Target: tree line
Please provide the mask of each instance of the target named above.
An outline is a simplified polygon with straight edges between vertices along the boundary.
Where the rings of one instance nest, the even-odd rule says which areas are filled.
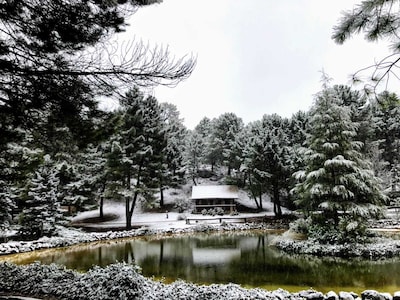
[[[146,95],[136,86],[120,97],[118,110],[103,113],[91,119],[92,127],[80,128],[89,132],[81,138],[75,138],[67,126],[54,127],[54,138],[43,141],[46,124],[37,124],[37,129],[25,130],[15,127],[15,134],[21,136],[20,140],[4,144],[1,159],[2,168],[1,223],[4,228],[10,226],[13,210],[21,208],[19,218],[22,236],[38,236],[51,233],[62,219],[57,208],[61,205],[73,205],[79,209],[100,204],[107,198],[126,203],[126,227],[131,228],[133,211],[139,201],[145,206],[163,206],[163,192],[166,188],[179,186],[189,181],[194,185],[206,170],[210,175],[223,170],[224,183],[237,185],[247,191],[259,209],[263,210],[263,196],[269,195],[274,205],[274,211],[277,216],[282,216],[282,205],[291,209],[303,208],[308,215],[315,211],[323,211],[338,227],[340,219],[339,211],[351,211],[351,219],[346,223],[378,213],[380,205],[397,201],[399,186],[400,101],[397,95],[385,92],[374,102],[368,102],[363,94],[348,87],[339,85],[325,88],[318,94],[310,111],[296,113],[290,118],[284,118],[276,114],[264,115],[262,119],[246,124],[233,113],[225,113],[214,119],[204,117],[193,130],[187,130],[176,106],[168,103],[159,103],[155,97]]]

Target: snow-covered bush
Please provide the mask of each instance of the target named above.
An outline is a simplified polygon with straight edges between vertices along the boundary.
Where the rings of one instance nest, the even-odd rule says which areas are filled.
[[[323,218],[318,218],[314,216],[314,218],[300,219],[291,224],[291,228],[296,232],[306,234],[309,239],[318,241],[323,244],[333,244],[340,243],[338,244],[355,243],[367,243],[370,237],[367,232],[367,228],[364,222],[360,222],[356,219],[354,219],[349,216],[342,216],[337,227],[332,220],[326,220]]]
[[[178,215],[177,220],[186,220],[187,216],[186,215],[181,213],[181,214]]]
[[[224,215],[225,211],[220,207],[216,207],[215,209],[214,207],[214,211],[216,215],[220,215],[220,216]]]
[[[184,198],[177,198],[175,201],[175,203],[174,208],[178,209],[178,212],[181,213],[182,213],[190,207],[190,201]]]
[[[43,265],[36,263],[25,266],[18,266],[3,262],[0,266],[0,280],[3,284],[0,287],[0,292],[16,292],[28,295],[64,299],[96,300],[97,299],[133,299],[142,298],[143,294],[143,289],[146,285],[146,279],[138,273],[137,267],[124,264],[114,264],[104,268],[96,267],[83,274],[68,270],[63,267],[54,264],[50,265]]]
[[[208,215],[213,216],[220,215],[220,216],[224,215],[225,211],[220,207],[214,207],[216,208],[211,208],[207,210],[208,209],[203,209],[201,212],[202,215]]]
[[[312,223],[312,220],[309,218],[298,218],[298,219],[291,223],[290,224],[290,229],[295,232],[298,233],[303,234],[307,234],[309,233],[309,229]]]

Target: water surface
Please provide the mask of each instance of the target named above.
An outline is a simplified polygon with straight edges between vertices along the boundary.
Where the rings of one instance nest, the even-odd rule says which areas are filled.
[[[104,266],[117,262],[137,263],[142,269],[143,275],[150,277],[163,278],[167,283],[178,279],[201,284],[224,283],[232,282],[248,287],[259,287],[270,289],[284,288],[290,291],[312,288],[324,292],[331,290],[360,292],[366,289],[374,289],[387,292],[392,292],[400,290],[400,259],[379,261],[349,260],[329,258],[322,259],[313,257],[288,255],[271,246],[275,238],[280,234],[276,232],[262,233],[258,232],[248,233],[201,234],[170,237],[161,239],[147,238],[135,238],[89,244],[61,249],[53,249],[23,254],[1,257],[0,260],[9,260],[21,264],[25,264],[35,261],[40,261],[47,264],[52,263],[62,264],[69,268],[84,272],[95,265]]]

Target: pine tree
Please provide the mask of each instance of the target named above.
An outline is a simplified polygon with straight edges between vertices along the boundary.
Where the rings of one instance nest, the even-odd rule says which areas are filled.
[[[185,149],[185,165],[187,170],[187,174],[192,181],[194,185],[197,185],[197,179],[202,161],[204,157],[204,151],[205,149],[203,140],[200,134],[196,131],[192,131],[187,134]]]
[[[64,160],[57,164],[58,178],[60,179],[59,190],[61,194],[60,197],[63,205],[74,206],[77,210],[81,210],[87,205],[94,205],[98,199],[100,203],[105,189],[106,181],[105,165],[106,165],[105,143],[100,143],[96,146],[89,144],[87,148],[77,152],[68,160]]]
[[[58,196],[57,194],[59,181],[57,177],[57,173],[49,156],[45,154],[43,163],[35,173],[30,181],[28,188],[28,199],[27,199],[22,213],[21,222],[20,233],[22,237],[28,239],[41,237],[45,235],[52,235],[56,229],[55,226],[60,216],[58,212]]]
[[[21,129],[13,131],[13,135],[16,141],[8,143],[4,145],[0,145],[0,225],[7,229],[11,223],[14,209],[19,210],[23,204],[23,200],[24,188],[26,187],[28,179],[37,168],[40,163],[43,153],[41,149],[35,147],[32,135]]]
[[[244,126],[242,119],[238,117],[232,113],[225,113],[218,117],[213,124],[211,132],[212,136],[210,145],[213,150],[215,159],[219,165],[227,167],[227,175],[230,176],[232,169],[238,170],[240,167],[241,160],[239,160],[241,149],[235,146],[239,145],[235,141],[238,134],[242,131]]]
[[[289,151],[287,134],[284,130],[287,126],[288,121],[276,115],[264,115],[261,121],[253,123],[250,127],[249,135],[250,137],[245,152],[245,159],[250,189],[255,199],[257,194],[260,200],[256,202],[258,207],[262,210],[262,195],[265,191],[271,194],[274,205],[274,213],[278,216],[282,216],[281,202],[281,198],[290,177]]]
[[[376,102],[373,105],[373,121],[375,132],[375,139],[377,142],[380,153],[380,158],[384,163],[383,171],[388,175],[389,173],[388,182],[385,182],[386,188],[389,192],[389,194],[393,200],[399,196],[400,188],[400,126],[400,100],[396,94],[385,92],[378,97]]]
[[[166,168],[165,167],[160,182],[160,205],[163,206],[164,204],[163,189],[169,186],[175,187],[184,181],[185,172],[184,161],[185,141],[187,133],[187,130],[183,123],[183,119],[180,118],[179,113],[175,105],[168,103],[160,103],[161,115],[161,126],[165,126],[165,132],[166,146],[165,144],[163,159],[165,160]]]
[[[253,198],[258,209],[263,210],[262,199],[262,195],[267,191],[264,183],[268,180],[269,176],[268,172],[265,171],[265,167],[267,163],[267,160],[265,148],[266,146],[263,139],[266,135],[261,121],[256,121],[247,125],[246,131],[248,138],[244,151],[244,167],[247,175],[249,191]]]
[[[384,196],[380,190],[379,182],[372,171],[369,161],[364,158],[361,152],[363,144],[353,139],[357,136],[357,125],[351,119],[351,112],[349,108],[343,105],[343,99],[338,98],[334,89],[327,87],[318,94],[314,105],[310,113],[310,134],[307,139],[307,147],[304,152],[306,166],[304,170],[297,172],[296,176],[300,181],[292,191],[298,199],[297,203],[304,209],[306,215],[311,215],[313,223],[322,228],[330,229],[344,233],[341,237],[354,238],[363,233],[368,219],[378,215],[380,206],[384,200]]]
[[[132,217],[137,201],[140,199],[151,204],[154,200],[154,192],[159,189],[162,181],[166,166],[164,158],[164,153],[166,145],[165,133],[165,129],[161,124],[161,114],[159,105],[157,101],[154,97],[149,97],[145,98],[143,94],[138,88],[134,88],[127,93],[121,100],[123,108],[116,123],[116,133],[112,136],[110,144],[110,151],[107,160],[107,164],[108,182],[111,183],[111,190],[125,200],[126,210],[126,219],[127,229],[131,228]]]
[[[308,125],[309,121],[309,115],[305,112],[300,111],[292,115],[292,116],[289,120],[289,125],[286,130],[285,129],[288,139],[288,163],[290,166],[290,173],[292,174],[304,168],[304,158],[301,150],[304,145],[309,127]],[[288,209],[295,209],[296,206],[293,200],[292,194],[290,192],[294,187],[297,182],[292,175],[288,180],[286,187],[287,200],[286,202]]]
[[[218,146],[216,149],[214,146],[214,137],[212,133],[213,129],[216,119],[211,120],[205,116],[197,125],[194,130],[193,134],[196,134],[197,142],[197,146],[202,145],[201,156],[198,160],[199,164],[205,164],[211,166],[211,172],[213,172],[218,160]]]

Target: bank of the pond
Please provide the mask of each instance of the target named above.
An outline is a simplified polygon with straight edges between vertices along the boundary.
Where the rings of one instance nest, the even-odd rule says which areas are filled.
[[[83,274],[55,265],[42,265],[38,263],[25,266],[19,266],[8,263],[0,263],[0,294],[12,295],[12,294],[49,299],[105,300],[110,299],[187,299],[277,299],[282,300],[286,299],[335,300],[339,299],[348,300],[360,299],[381,300],[400,300],[400,293],[396,291],[393,295],[370,290],[366,290],[359,295],[351,292],[343,292],[336,293],[332,291],[325,294],[311,289],[293,293],[280,289],[273,291],[268,291],[261,289],[247,289],[235,284],[214,284],[209,286],[192,284],[182,281],[178,281],[168,284],[150,279],[141,275],[137,267],[121,263],[110,265],[104,268],[96,267]]]
[[[382,237],[377,237],[367,243],[363,244],[358,243],[346,244],[322,244],[315,240],[300,240],[282,239],[275,244],[277,248],[289,254],[294,254],[311,255],[321,257],[359,258],[368,259],[383,259],[387,258],[400,257],[400,240],[396,240]]]

